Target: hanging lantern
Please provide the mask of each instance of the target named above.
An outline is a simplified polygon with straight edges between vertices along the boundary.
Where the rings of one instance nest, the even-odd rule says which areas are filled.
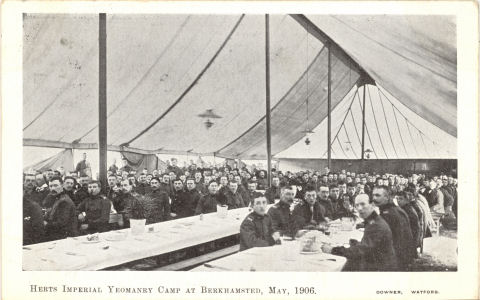
[[[305,139],[304,141],[307,146],[309,146],[311,142],[310,138],[312,133],[313,133],[313,131],[308,129],[308,128],[305,130],[301,132],[304,133],[306,138]]]
[[[197,116],[207,120],[204,121],[205,126],[207,130],[211,128],[214,124],[211,120],[212,119],[216,119],[223,118],[213,112],[213,109],[208,109],[203,113]]]
[[[365,156],[368,160],[370,158],[370,154],[374,152],[373,151],[369,149],[367,149],[364,151],[365,155]]]

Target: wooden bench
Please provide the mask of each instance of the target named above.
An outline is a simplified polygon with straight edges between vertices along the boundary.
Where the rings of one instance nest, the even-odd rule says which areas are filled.
[[[239,252],[239,245],[236,245],[225,248],[196,257],[188,259],[175,263],[151,270],[154,271],[176,271],[194,267],[202,264],[206,262],[211,261],[223,257]]]

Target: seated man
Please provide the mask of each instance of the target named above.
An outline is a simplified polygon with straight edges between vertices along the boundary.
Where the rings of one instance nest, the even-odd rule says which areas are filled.
[[[246,193],[247,198],[245,202],[248,206],[253,207],[253,200],[256,198],[264,196],[259,192],[256,191],[256,189],[257,183],[255,182],[250,181],[249,183],[248,181],[248,186],[247,195]]]
[[[290,186],[282,187],[280,201],[271,207],[268,211],[268,215],[271,217],[273,230],[279,232],[283,235],[288,235],[292,236],[294,234],[292,231],[293,228],[292,225],[293,220],[291,214],[290,207],[293,203],[294,197],[294,189]]]
[[[389,226],[382,217],[375,212],[374,207],[367,194],[362,194],[355,197],[355,206],[359,213],[360,217],[364,219],[365,226],[364,235],[361,241],[350,240],[350,248],[340,247],[336,247],[332,248],[329,244],[325,244],[321,247],[323,252],[346,257],[348,260],[343,270],[346,271],[393,271],[397,270],[397,261],[394,250],[393,245],[392,233]]]
[[[274,245],[276,241],[280,239],[280,235],[279,232],[274,232],[272,225],[272,221],[266,213],[267,201],[265,197],[254,198],[253,212],[248,215],[242,223],[240,227],[240,251],[242,251],[254,247],[266,247]]]
[[[100,194],[101,190],[100,182],[96,181],[91,181],[88,185],[88,189],[90,197],[86,198],[81,202],[77,208],[78,216],[79,221],[84,223],[81,227],[88,233],[103,232],[108,231],[109,227],[108,225],[111,207],[111,202],[105,196]]]
[[[216,181],[210,181],[208,185],[208,190],[209,194],[201,196],[197,204],[195,211],[195,215],[204,214],[218,211],[217,210],[217,205],[226,204],[226,200],[224,195],[218,193],[217,188],[218,190],[218,185]],[[223,201],[219,200],[223,197]]]
[[[305,198],[303,202],[295,206],[295,207],[292,213],[293,223],[293,232],[295,233],[301,229],[315,229],[319,223],[326,221],[324,217],[324,209],[316,200],[316,192],[314,186],[307,186],[305,190]]]
[[[238,190],[238,183],[235,181],[230,181],[228,186],[229,190],[225,192],[225,197],[226,195],[228,209],[234,209],[244,207],[248,205],[248,204],[244,203],[244,200]]]
[[[280,199],[281,188],[280,187],[280,179],[277,177],[273,177],[272,180],[272,186],[265,191],[265,196],[270,204],[276,203],[275,202],[276,199]]]
[[[63,180],[59,177],[53,177],[49,182],[50,194],[53,204],[47,211],[44,222],[45,228],[46,238],[48,241],[60,239],[77,235],[77,222],[75,206],[73,202],[65,193],[63,187]]]
[[[148,194],[146,194],[147,203],[146,220],[147,224],[155,223],[169,220],[171,218],[170,213],[171,213],[170,208],[169,197],[166,191],[161,188],[161,182],[159,178],[155,177],[150,180],[151,188]]]
[[[329,196],[330,192],[329,191],[329,187],[325,185],[321,185],[318,192],[318,202],[324,209],[324,217],[327,218],[327,221],[333,219],[335,214],[334,205],[330,200]]]

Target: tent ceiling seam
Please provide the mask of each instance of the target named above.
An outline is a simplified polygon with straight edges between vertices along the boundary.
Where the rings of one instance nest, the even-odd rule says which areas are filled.
[[[240,24],[246,14],[242,14],[220,47],[214,55],[203,69],[197,76],[193,82],[190,85],[180,96],[166,111],[151,124],[134,137],[124,144],[129,144],[136,140],[151,129],[154,126],[176,106],[190,91],[198,82],[203,76],[213,63],[224,48]]]

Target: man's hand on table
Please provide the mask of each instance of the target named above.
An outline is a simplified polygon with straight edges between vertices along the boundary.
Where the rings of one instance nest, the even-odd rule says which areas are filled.
[[[322,244],[321,248],[322,250],[322,252],[327,253],[331,253],[333,248],[330,244]]]
[[[172,217],[176,217],[178,215],[174,213],[170,213],[171,218]]]

